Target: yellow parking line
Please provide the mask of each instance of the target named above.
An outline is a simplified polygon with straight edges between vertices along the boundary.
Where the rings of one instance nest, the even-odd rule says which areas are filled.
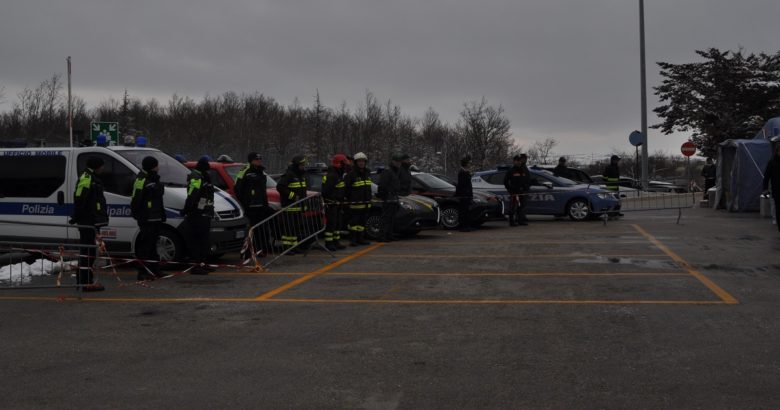
[[[661,242],[638,225],[634,224],[632,226],[658,248],[665,253],[682,267],[688,271],[688,273],[696,278],[703,284],[720,298],[725,304],[739,304],[738,300],[726,291],[720,287],[684,259]]]
[[[141,302],[146,303],[164,303],[205,302],[256,302],[256,298],[218,298],[206,297],[200,298],[196,297],[190,298],[185,297],[179,298],[175,298],[165,297],[161,298],[141,297],[136,298],[128,297],[90,297],[68,296],[0,296],[0,301],[41,301],[64,302],[106,302],[129,303]]]
[[[670,300],[488,300],[445,300],[369,299],[310,299],[288,298],[278,298],[270,301],[285,303],[359,304],[399,304],[422,305],[430,304],[437,305],[446,305],[450,304],[459,305],[520,305],[543,304],[547,305],[556,304],[579,305],[641,305],[650,304],[673,305],[715,305],[724,304],[724,301]]]
[[[628,245],[635,244],[646,244],[645,240],[611,241],[570,240],[556,241],[527,241],[500,241],[500,245],[614,245],[624,244]],[[469,242],[465,241],[453,241],[430,243],[424,239],[417,240],[413,239],[409,241],[389,244],[389,248],[404,247],[413,247],[417,248],[421,246],[430,247],[470,246],[474,245],[473,241]]]
[[[585,258],[597,256],[604,257],[666,257],[669,255],[662,253],[618,254],[586,254],[582,253],[574,254],[524,254],[519,252],[514,254],[465,254],[461,253],[457,254],[407,254],[385,253],[378,253],[371,256],[374,258],[397,258],[401,259],[408,258],[440,258],[444,257],[449,258],[470,258],[513,259],[542,258]]]
[[[384,245],[384,243],[378,243],[353,254],[347,256],[337,261],[297,279],[275,289],[261,295],[256,298],[258,300],[267,300],[277,295],[327,272],[340,266],[350,261],[358,258]]]
[[[585,272],[581,273],[571,272],[514,272],[463,272],[457,273],[451,272],[433,273],[411,272],[407,273],[403,272],[328,272],[323,276],[399,276],[422,277],[431,276],[436,277],[440,276],[471,277],[478,277],[482,276],[491,277],[543,277],[566,276],[596,276],[615,277],[624,276],[628,277],[637,276],[688,276],[689,272],[637,272],[591,273]]]
[[[73,296],[64,297],[18,296],[0,296],[0,301],[38,301],[61,302],[89,302],[122,303],[274,303],[307,303],[330,304],[390,304],[431,305],[531,305],[535,304],[550,305],[558,304],[567,305],[648,305],[652,304],[663,305],[713,305],[728,304],[728,302],[720,301],[674,300],[510,300],[492,300],[488,299],[478,300],[419,300],[397,299],[320,299],[290,298],[263,299],[257,298],[167,298],[87,297],[82,298]]]

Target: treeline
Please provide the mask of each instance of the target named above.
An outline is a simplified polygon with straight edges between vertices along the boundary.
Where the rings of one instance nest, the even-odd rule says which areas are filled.
[[[446,167],[449,173],[456,172],[460,158],[468,153],[477,167],[485,168],[509,161],[517,149],[511,137],[510,123],[501,106],[493,106],[485,99],[466,102],[455,124],[444,123],[437,112],[430,108],[420,117],[413,117],[403,113],[400,107],[389,101],[382,102],[369,91],[364,100],[351,110],[345,102],[335,107],[327,107],[316,92],[309,107],[297,103],[284,105],[261,93],[242,94],[229,92],[216,96],[207,96],[199,100],[175,95],[166,103],[135,98],[125,92],[123,99],[107,99],[91,109],[80,97],[73,98],[73,125],[77,139],[88,138],[90,121],[114,121],[119,123],[120,135],[145,135],[153,146],[173,154],[181,154],[188,158],[211,155],[227,154],[242,162],[247,152],[258,151],[263,155],[268,169],[279,170],[284,168],[291,157],[298,154],[306,154],[310,162],[326,162],[334,153],[354,154],[363,150],[375,165],[384,164],[394,152],[407,152],[419,167],[433,171],[442,171]],[[33,145],[44,139],[48,146],[68,145],[67,103],[61,76],[55,75],[35,88],[24,89],[9,110],[0,114],[0,139],[23,138]]]

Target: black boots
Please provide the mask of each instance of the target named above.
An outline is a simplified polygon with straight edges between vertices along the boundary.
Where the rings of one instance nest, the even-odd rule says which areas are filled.
[[[354,246],[352,247],[363,245],[370,245],[368,244],[372,243],[365,239],[365,232],[359,232],[353,231],[351,234],[350,246]]]

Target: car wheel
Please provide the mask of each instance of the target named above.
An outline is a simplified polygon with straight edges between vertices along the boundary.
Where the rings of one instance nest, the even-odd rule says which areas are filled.
[[[365,227],[367,236],[373,239],[378,239],[382,232],[383,226],[380,213],[373,213],[367,218]]]
[[[170,229],[161,229],[157,244],[157,252],[161,261],[174,261],[183,259],[185,248],[182,240],[176,232]]]
[[[449,229],[454,229],[458,228],[459,222],[459,217],[458,210],[454,207],[448,207],[441,210],[441,223],[444,228]]]
[[[582,221],[587,220],[590,213],[589,205],[587,201],[583,199],[573,199],[567,206],[567,214],[572,220],[577,221]]]

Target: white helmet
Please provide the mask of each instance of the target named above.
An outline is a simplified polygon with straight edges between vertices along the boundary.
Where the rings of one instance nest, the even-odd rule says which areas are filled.
[[[369,161],[367,155],[362,152],[358,152],[354,157],[354,161],[361,160]]]

